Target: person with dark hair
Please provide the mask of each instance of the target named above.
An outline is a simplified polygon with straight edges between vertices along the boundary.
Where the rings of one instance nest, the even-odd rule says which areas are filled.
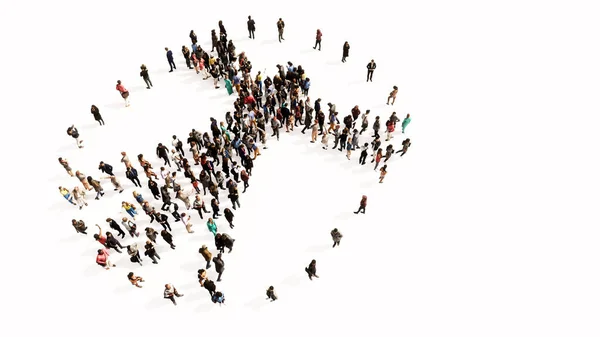
[[[338,247],[343,236],[336,227],[331,232],[332,240],[333,238],[334,243],[332,248],[335,248],[337,245]]]
[[[137,283],[140,282],[145,282],[142,277],[138,276],[135,276],[133,272],[129,272],[127,276],[128,280],[132,283],[131,284],[139,288],[142,288],[142,286]]]
[[[112,267],[116,267],[116,265],[111,263],[108,259],[109,253],[106,249],[98,249],[97,253],[96,262],[99,265],[108,270]]]
[[[316,260],[313,259],[309,265],[309,266],[305,268],[305,270],[307,273],[310,280],[312,280],[313,277],[319,278],[320,277],[316,275]]]
[[[105,125],[104,121],[100,113],[98,108],[94,105],[92,105],[91,108],[91,113],[94,117],[95,120],[99,122],[100,125]]]
[[[247,26],[248,28],[249,34],[249,38],[253,39],[256,37],[254,36],[255,30],[255,21],[250,17],[252,16],[248,16]]]
[[[270,298],[271,302],[272,302],[278,299],[273,286],[270,286],[267,290],[266,294],[267,296],[267,300],[269,300]]]
[[[224,272],[224,266],[225,264],[222,258],[222,254],[220,253],[219,252],[217,256],[213,258],[213,261],[215,265],[215,269],[218,274],[217,280],[215,281],[219,282],[221,281],[221,277],[223,272]]]
[[[353,213],[357,214],[362,211],[363,215],[364,214],[366,209],[367,203],[367,196],[365,195],[363,195],[361,199],[359,209],[355,212]]]
[[[172,51],[167,47],[165,47],[166,55],[170,67],[170,71],[168,72],[173,72],[174,69],[176,69],[176,65],[175,65]]]

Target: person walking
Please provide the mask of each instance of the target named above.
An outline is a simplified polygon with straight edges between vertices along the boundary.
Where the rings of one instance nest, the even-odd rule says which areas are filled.
[[[174,245],[173,241],[173,237],[171,233],[170,233],[165,229],[163,229],[160,233],[164,241],[168,243],[173,250],[175,249],[176,245]]]
[[[147,86],[147,89],[151,89],[152,85],[153,86],[151,81],[149,75],[147,68],[143,63],[140,68],[141,68],[140,77],[142,77]]]
[[[75,186],[71,193],[76,203],[79,207],[80,211],[84,206],[88,206],[87,202],[85,200],[85,192],[84,190],[80,190],[78,186]]]
[[[165,47],[166,55],[170,67],[170,71],[168,72],[173,72],[174,69],[176,69],[176,65],[175,65],[172,51],[167,47]]]
[[[188,69],[193,69],[193,67],[191,65],[191,60],[190,56],[191,54],[189,48],[187,48],[184,44],[182,47],[182,53],[186,62],[186,67],[187,65]],[[193,34],[193,31],[192,32]]]
[[[137,232],[137,227],[136,223],[125,217],[123,217],[122,220],[121,225],[125,228],[132,238],[139,237],[139,232]]]
[[[184,296],[183,294],[179,294],[175,287],[170,284],[166,284],[165,287],[164,294],[164,298],[167,299],[171,300],[174,305],[177,305],[175,298],[176,297],[180,297]]]
[[[271,302],[275,301],[278,298],[276,294],[273,286],[271,286],[267,289],[266,293],[267,297],[267,300],[271,299]]]
[[[94,189],[97,194],[96,195],[95,200],[99,200],[99,198],[105,194],[102,186],[101,185],[99,181],[95,180],[90,176],[88,176],[87,179],[88,184]]]
[[[195,30],[191,30],[189,36],[191,40],[192,45],[196,45],[198,41],[197,36],[194,31]]]
[[[142,288],[142,286],[137,283],[139,282],[145,282],[143,278],[139,276],[134,275],[134,273],[133,272],[129,272],[127,276],[131,284],[139,288]]]
[[[277,25],[279,42],[281,43],[282,40],[286,40],[283,37],[283,36],[285,25],[284,20],[283,22],[282,18],[279,18],[278,22],[277,20]]]
[[[82,148],[84,147],[80,144],[84,141],[79,139],[80,134],[79,133],[77,129],[74,125],[71,125],[67,130],[67,134],[73,138],[75,140],[78,147],[78,148]]]
[[[342,62],[346,63],[346,59],[349,55],[350,44],[346,41],[343,46],[343,53]]]
[[[336,227],[331,232],[332,239],[334,242],[332,248],[336,248],[335,247],[340,245],[340,242],[343,236]]]
[[[59,186],[59,191],[64,198],[70,203],[73,205],[78,205],[73,201],[73,197],[68,189],[61,186]]]
[[[322,33],[320,29],[317,29],[316,35],[316,39],[315,46],[314,45],[313,50],[314,48],[315,50],[318,45],[319,49],[317,50],[321,51],[321,45]]]
[[[374,71],[376,68],[376,64],[374,60],[372,59],[367,65],[367,71],[368,69],[367,76],[367,82],[371,81],[372,83],[372,79]]]
[[[360,202],[359,209],[353,214],[357,214],[362,211],[363,215],[364,214],[366,209],[367,203],[367,196],[363,195]]]
[[[128,107],[130,106],[130,102],[128,98],[129,96],[129,91],[125,88],[120,80],[117,81],[116,89],[124,100],[127,108]]]
[[[369,143],[364,143],[364,144],[361,148],[361,153],[359,159],[359,164],[364,165],[365,165],[368,153],[367,151],[369,147]]]
[[[222,254],[220,253],[219,252],[217,256],[213,258],[213,261],[215,265],[215,269],[218,274],[217,280],[215,281],[220,282],[221,280],[222,274],[224,271],[224,266],[225,264],[222,258]]]
[[[376,170],[383,156],[382,150],[383,149],[379,148],[374,158],[371,162],[371,163],[376,162],[374,169],[375,170]]]
[[[78,221],[76,219],[72,219],[72,224],[75,229],[77,233],[81,233],[87,235],[87,231],[86,233],[87,227],[82,219]]]
[[[142,265],[142,260],[140,256],[138,248],[136,243],[127,246],[127,251],[129,256],[130,254],[130,261],[134,263],[139,263],[141,267]]]
[[[206,224],[209,231],[215,236],[216,236],[217,232],[217,226],[213,219],[214,218],[209,218]]]
[[[137,187],[138,187],[142,188],[141,183],[138,177],[138,173],[136,169],[132,167],[127,167],[126,173],[126,177]]]
[[[402,149],[399,150],[395,153],[401,153],[401,157],[406,153],[408,149],[411,145],[411,142],[409,138],[406,138],[402,143]]]
[[[247,26],[249,34],[249,38],[253,39],[256,37],[254,36],[255,30],[255,21],[250,17],[252,16],[248,16]]]
[[[72,169],[69,164],[66,158],[59,157],[58,160],[59,162],[63,167],[68,174],[72,177],[74,176],[74,173],[72,171]]]
[[[160,257],[157,253],[154,244],[149,240],[147,240],[145,246],[144,245],[145,251],[144,255],[148,256],[153,262],[153,264],[158,264],[157,259],[156,261],[157,257],[160,261]]]
[[[387,104],[388,106],[391,98],[392,101],[392,105],[394,105],[398,91],[398,87],[397,86],[393,86],[393,90],[390,93],[388,97],[386,105]]]
[[[313,259],[309,265],[309,266],[305,268],[305,270],[307,273],[310,280],[312,280],[313,277],[319,278],[318,274],[317,276],[316,273],[316,260]]]
[[[401,126],[403,135],[405,133],[405,129],[411,121],[410,114],[407,114],[407,115],[402,122]]]
[[[230,226],[231,230],[232,229],[234,228],[233,221],[234,215],[232,211],[228,208],[225,208],[224,213],[225,218],[228,222]]]
[[[91,113],[94,117],[95,120],[101,125],[105,125],[104,121],[100,113],[98,108],[94,105],[92,105],[91,108]]]
[[[387,173],[387,165],[384,165],[380,170],[380,174],[379,183],[383,183],[384,178]]]
[[[109,254],[108,250],[104,249],[98,249],[97,253],[96,262],[99,265],[108,270],[112,267],[116,267],[116,265],[112,263],[108,260]]]
[[[202,245],[200,249],[199,248],[199,253],[202,255],[206,262],[206,267],[204,268],[208,269],[211,267],[211,263],[212,255],[211,253],[206,246],[207,245]]]

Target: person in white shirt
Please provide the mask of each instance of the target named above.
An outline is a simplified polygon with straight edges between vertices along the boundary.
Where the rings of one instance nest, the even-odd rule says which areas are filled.
[[[181,171],[182,162],[182,158],[180,154],[174,149],[172,149],[171,152],[171,157],[170,159],[175,163],[177,167],[177,171]]]
[[[174,305],[177,305],[176,300],[175,302],[175,297],[180,297],[184,296],[183,294],[179,294],[176,289],[175,287],[170,284],[166,284],[165,287],[164,294],[164,298],[172,301]]]
[[[173,135],[172,138],[173,138],[172,145],[175,150],[176,148],[176,151],[180,152],[182,156],[186,156],[185,155],[183,148],[183,143],[178,139],[176,135]]]
[[[194,231],[192,229],[191,216],[185,213],[182,213],[181,215],[181,219],[188,233],[194,233]]]

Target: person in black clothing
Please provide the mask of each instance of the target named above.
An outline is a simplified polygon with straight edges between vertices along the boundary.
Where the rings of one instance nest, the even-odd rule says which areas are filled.
[[[151,179],[149,179],[148,182],[148,187],[151,191],[153,195],[156,200],[159,200],[160,195],[161,197],[157,183]]]
[[[145,65],[143,63],[141,66],[140,78],[141,76],[145,82],[147,86],[147,89],[151,89],[152,85],[153,86],[149,76],[148,71]]]
[[[141,189],[141,183],[138,177],[138,174],[136,169],[131,167],[128,167],[126,172],[126,176],[136,187],[140,187]]]
[[[312,280],[313,277],[319,278],[320,277],[316,275],[316,260],[313,259],[309,265],[309,266],[305,268],[305,270],[307,273],[310,280]]]
[[[249,34],[249,38],[250,38],[254,39],[255,25],[255,21],[250,17],[252,16],[248,16],[247,26],[248,28]]]
[[[160,234],[161,234],[161,237],[169,244],[172,249],[175,249],[176,245],[173,244],[173,237],[171,233],[170,233],[165,229],[163,229]]]
[[[186,46],[182,46],[182,53],[186,62],[188,69],[193,69],[193,67],[191,65],[191,58],[190,60],[191,55],[190,51]]]
[[[376,64],[373,59],[371,61],[367,66],[368,71],[367,76],[367,82],[370,81],[372,82],[372,78],[374,71],[376,68]]]
[[[283,37],[283,36],[285,25],[284,21],[280,18],[279,19],[277,22],[277,25],[279,42],[281,43],[281,40],[285,40]]]
[[[207,290],[211,296],[214,295],[214,294],[216,290],[216,286],[212,280],[207,279],[207,280],[204,281],[203,285],[206,290],[207,288]]]
[[[159,212],[155,212],[155,217],[158,223],[162,225],[165,230],[168,229],[168,231],[172,231],[172,230],[168,221],[168,216]]]
[[[170,168],[171,166],[168,156],[169,150],[169,149],[161,143],[159,143],[156,150],[156,153],[158,157],[164,160],[164,164],[167,164]]]
[[[105,124],[101,115],[98,108],[94,105],[92,105],[91,108],[91,112],[94,117],[95,120],[99,122],[100,125],[105,125]]]
[[[179,141],[176,135],[173,135],[172,137],[174,141],[177,141],[175,145],[175,149],[179,152],[180,152],[182,156],[185,156],[185,153],[183,149],[183,144],[180,139]]]
[[[116,230],[121,237],[122,238],[124,239],[125,237],[125,233],[118,224],[118,223],[111,218],[107,218],[106,221],[112,229]]]
[[[163,204],[161,208],[162,211],[167,211],[172,202],[171,203],[171,198],[170,194],[166,185],[164,185],[160,188],[161,192],[161,193]]]
[[[214,256],[213,261],[215,265],[215,269],[218,274],[217,282],[220,282],[221,280],[222,273],[224,272],[224,262],[222,258],[222,254],[220,253],[215,257]]]
[[[272,301],[270,302],[277,300],[277,297],[273,286],[270,286],[267,291],[266,293],[267,297],[267,301],[269,299]]]
[[[112,233],[107,231],[106,234],[106,247],[109,248],[115,249],[118,253],[122,253],[119,248],[124,249],[124,248],[121,244],[112,234]],[[96,238],[96,235],[93,236]]]
[[[168,72],[173,72],[174,69],[176,69],[176,65],[175,65],[172,51],[167,47],[165,47],[166,55],[170,67],[170,71]]]
[[[346,63],[346,59],[349,55],[349,51],[350,47],[348,42],[346,41],[343,46],[343,53],[342,62]]]
[[[232,222],[234,217],[234,216],[233,212],[228,208],[227,207],[224,211],[224,215],[230,226],[230,228],[232,228],[233,230],[234,226]]]
[[[111,176],[114,176],[113,171],[113,167],[110,165],[101,161],[98,168],[101,172],[105,173]]]
[[[214,198],[211,201],[211,207],[213,211],[213,218],[216,219],[220,216],[219,211],[220,210],[218,201]]]
[[[198,40],[197,41],[197,37],[194,31],[195,30],[191,30],[189,36],[193,45],[197,44]]]
[[[365,143],[362,148],[361,150],[362,150],[360,155],[359,162],[361,165],[365,165],[367,156],[368,155],[367,150],[369,147],[369,143]]]
[[[145,248],[145,252],[144,254],[150,258],[153,262],[153,264],[158,264],[157,260],[156,259],[157,257],[160,261],[160,256],[157,254],[153,243],[149,240],[148,239],[144,247]]]

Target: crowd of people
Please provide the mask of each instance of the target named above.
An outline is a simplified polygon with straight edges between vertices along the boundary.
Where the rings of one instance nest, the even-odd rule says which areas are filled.
[[[143,189],[138,169],[142,169],[151,198],[145,198],[140,190],[133,190],[130,201],[122,201],[121,207],[127,216],[117,220],[107,217],[106,222],[111,231],[105,231],[98,225],[93,237],[100,246],[97,250],[96,263],[107,270],[117,266],[109,260],[113,250],[119,254],[125,249],[131,263],[143,264],[138,243],[141,229],[137,225],[140,209],[149,219],[150,224],[156,222],[161,228],[157,229],[151,225],[143,229],[147,238],[143,244],[143,254],[155,264],[161,259],[156,249],[158,235],[172,249],[177,249],[170,222],[182,222],[188,234],[194,234],[195,212],[201,221],[206,216],[206,228],[214,237],[215,256],[205,244],[200,247],[199,253],[206,262],[204,268],[198,270],[198,282],[209,294],[214,303],[224,304],[225,297],[208,275],[213,263],[217,282],[221,281],[225,268],[225,247],[231,253],[236,240],[220,229],[215,220],[223,216],[232,230],[236,211],[241,207],[238,185],[243,184],[242,195],[249,187],[255,160],[267,146],[267,140],[273,138],[279,141],[280,131],[293,132],[295,126],[303,134],[310,129],[310,143],[317,142],[319,135],[323,150],[328,150],[331,143],[350,160],[353,152],[360,151],[359,164],[365,165],[370,151],[375,170],[379,169],[379,183],[383,183],[387,170],[387,164],[397,152],[402,158],[412,144],[409,138],[403,139],[400,149],[396,150],[391,143],[400,122],[402,135],[411,121],[409,113],[402,121],[394,112],[385,120],[385,142],[390,142],[384,149],[380,133],[381,127],[380,116],[376,116],[372,125],[373,134],[366,141],[360,139],[369,127],[370,109],[363,112],[357,104],[342,118],[334,103],[326,103],[327,115],[323,110],[321,97],[312,101],[309,94],[311,82],[304,67],[289,62],[285,65],[277,64],[275,73],[272,78],[260,72],[253,73],[253,66],[245,52],[237,52],[233,41],[229,39],[223,21],[218,21],[218,33],[212,29],[212,47],[210,51],[199,46],[195,31],[190,31],[191,49],[183,45],[181,50],[186,66],[207,79],[212,77],[215,89],[220,89],[219,82],[223,81],[228,95],[236,95],[232,112],[226,112],[221,121],[211,116],[209,131],[203,132],[192,128],[183,142],[176,134],[170,139],[171,147],[158,142],[155,155],[162,161],[158,169],[142,154],[137,155],[137,169],[125,151],[120,153],[125,176],[136,188]],[[78,171],[73,171],[67,159],[62,157],[58,161],[71,177],[76,177],[82,185],[71,188],[59,187],[60,194],[70,203],[82,209],[87,206],[86,192],[94,190],[96,201],[105,195],[105,188],[100,180],[109,180],[115,193],[122,193],[124,189],[111,164],[101,160],[97,168],[103,175],[97,179]],[[177,305],[175,298],[182,296],[172,284],[166,284],[163,296]],[[88,228],[83,220],[72,219],[72,224],[77,233],[88,235]],[[67,134],[74,139],[78,148],[83,148],[78,129],[73,125],[67,129]],[[129,92],[121,81],[117,81],[116,89],[129,107]],[[147,66],[142,64],[140,74],[148,89],[153,88]],[[177,69],[174,54],[169,48],[165,48],[170,73]],[[316,260],[312,260],[305,270],[310,280],[317,277]],[[334,247],[341,245],[342,234],[336,227],[331,232]],[[92,104],[91,113],[100,126],[105,124],[97,106]],[[137,288],[145,280],[129,271],[127,278]],[[367,81],[372,81],[376,64],[372,59],[367,65]],[[250,39],[254,39],[256,25],[249,15],[247,24]],[[279,42],[283,40],[285,24],[281,18],[277,22]],[[359,207],[355,214],[366,213],[367,196],[362,196]],[[267,288],[267,299],[273,301],[277,299],[274,286]],[[394,104],[399,89],[394,86],[387,103]],[[322,30],[317,30],[315,47],[321,49]],[[343,63],[349,52],[349,43],[345,42],[343,48]],[[222,200],[224,194],[229,202]]]

